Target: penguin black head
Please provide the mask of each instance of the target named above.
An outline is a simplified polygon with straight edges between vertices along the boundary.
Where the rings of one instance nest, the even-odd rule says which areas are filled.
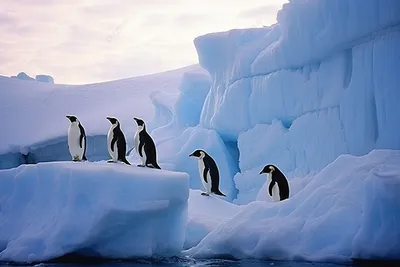
[[[66,116],[70,121],[72,123],[77,121],[77,117],[72,115],[68,115]]]
[[[200,158],[201,156],[206,155],[206,152],[203,150],[199,149],[197,150],[196,150],[188,156],[191,157],[196,157]]]
[[[107,117],[107,120],[109,120],[111,124],[114,124],[112,125],[117,124],[119,123],[117,119],[113,117]]]
[[[266,165],[260,172],[259,174],[270,173],[271,171],[271,173],[279,169],[276,166],[272,165]]]
[[[138,126],[144,126],[145,124],[145,123],[142,119],[136,118],[133,119],[136,121],[136,122]]]

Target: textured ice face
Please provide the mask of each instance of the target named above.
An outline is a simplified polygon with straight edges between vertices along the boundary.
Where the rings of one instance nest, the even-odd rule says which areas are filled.
[[[56,162],[21,166],[15,169],[0,171],[0,222],[0,242],[1,246],[0,261],[30,262],[47,260],[79,250],[87,251],[108,258],[123,258],[179,255],[184,243],[187,220],[187,201],[189,193],[189,179],[188,174],[132,167],[121,164],[91,163]]]

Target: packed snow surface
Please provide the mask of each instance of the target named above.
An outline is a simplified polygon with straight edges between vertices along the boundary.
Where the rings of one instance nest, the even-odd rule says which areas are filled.
[[[236,258],[248,258],[286,260],[339,261],[349,261],[353,258],[374,259],[400,259],[400,164],[400,151],[386,150],[375,150],[367,155],[359,157],[347,155],[341,156],[313,178],[304,189],[289,199],[278,203],[271,203],[260,201],[256,201],[247,205],[230,220],[220,225],[202,240],[199,245],[189,250],[188,254],[195,257],[214,257],[231,255]]]
[[[77,252],[84,255],[99,256],[109,258],[149,257],[178,255],[183,247],[187,220],[188,174],[130,166],[116,163],[91,163],[55,162],[32,165],[22,165],[16,169],[0,170],[0,261],[33,262],[50,259],[72,252]]]
[[[214,195],[206,196],[201,196],[202,190],[190,190],[188,202],[188,223],[186,231],[186,236],[184,248],[190,248],[196,245],[207,235],[219,225],[230,219],[241,210],[241,206],[230,203],[223,199]]]

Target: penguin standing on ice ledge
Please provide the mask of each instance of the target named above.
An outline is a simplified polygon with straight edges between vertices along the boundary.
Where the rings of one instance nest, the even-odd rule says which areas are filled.
[[[283,173],[275,166],[273,165],[267,165],[260,171],[259,175],[260,174],[268,173],[268,190],[269,194],[275,203],[289,198],[289,185],[287,180]]]
[[[73,161],[87,161],[86,154],[85,156],[86,148],[86,136],[85,131],[82,125],[76,116],[70,115],[65,116],[70,120],[70,125],[68,131],[68,147]]]
[[[204,150],[197,150],[188,156],[191,157],[193,156],[198,158],[198,164],[200,176],[203,185],[207,192],[200,194],[208,197],[211,193],[221,196],[226,196],[219,189],[219,173],[218,168],[215,162],[212,157],[207,154]]]
[[[120,123],[119,122],[116,118],[112,117],[107,117],[107,121],[108,119],[112,125],[111,126],[108,132],[107,137],[107,145],[108,151],[112,159],[111,159],[106,162],[110,163],[113,162],[115,163],[119,161],[124,163],[128,165],[130,165],[126,158],[126,140],[124,135],[120,127]]]
[[[137,130],[134,137],[134,145],[136,152],[141,159],[143,164],[139,164],[138,167],[147,167],[152,168],[161,169],[159,165],[157,164],[156,147],[154,142],[150,135],[147,133],[145,123],[142,119],[134,118],[137,124]]]

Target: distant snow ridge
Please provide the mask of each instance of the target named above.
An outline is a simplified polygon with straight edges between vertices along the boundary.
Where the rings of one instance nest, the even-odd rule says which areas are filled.
[[[16,78],[22,80],[32,81],[36,80],[26,74],[25,72],[20,72],[19,74],[15,76],[11,76],[11,78]]]
[[[37,82],[31,82],[0,76],[0,122],[4,125],[12,125],[12,131],[0,131],[0,169],[13,168],[25,163],[31,163],[70,160],[67,144],[67,138],[68,120],[64,117],[68,114],[73,114],[77,116],[85,127],[88,139],[87,156],[90,161],[95,161],[108,159],[108,154],[105,142],[109,124],[105,117],[114,116],[118,118],[127,137],[128,149],[132,148],[133,138],[136,127],[133,117],[140,117],[146,121],[150,121],[154,113],[150,96],[155,91],[160,91],[167,94],[176,95],[182,77],[185,72],[194,71],[201,69],[197,64],[183,68],[155,74],[102,83],[82,85],[65,85]]]

